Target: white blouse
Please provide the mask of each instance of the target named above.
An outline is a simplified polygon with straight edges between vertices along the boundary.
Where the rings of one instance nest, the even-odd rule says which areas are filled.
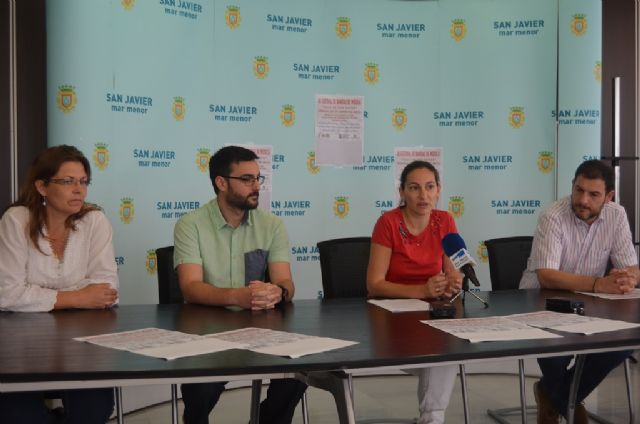
[[[76,230],[70,232],[62,263],[56,258],[48,241],[40,237],[39,244],[42,253],[34,246],[28,235],[29,210],[25,207],[20,206],[8,209],[0,221],[0,310],[29,312],[40,311],[51,311],[54,307],[58,291],[71,291],[80,289],[90,284],[107,282],[117,289],[119,285],[112,241],[112,227],[102,212],[93,210],[76,222]]]

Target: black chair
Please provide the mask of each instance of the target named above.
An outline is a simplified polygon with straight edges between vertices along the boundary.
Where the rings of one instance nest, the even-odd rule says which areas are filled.
[[[370,251],[371,237],[353,237],[328,240],[317,243],[319,252],[324,298],[330,299],[335,298],[366,298],[368,294],[366,280]],[[465,416],[465,422],[469,422],[465,373],[464,365],[460,365],[460,375]],[[415,423],[416,419],[371,419],[358,422],[362,423]],[[353,382],[351,373],[347,375],[352,404],[354,404],[353,397]]]
[[[370,251],[370,237],[354,237],[322,241],[317,244],[319,252],[323,290],[323,297],[328,299],[337,298],[367,298],[366,276]]]
[[[181,292],[179,284],[178,276],[173,264],[173,260],[174,246],[168,246],[156,249],[157,271],[159,295],[159,304],[175,304],[184,303],[184,299]],[[171,384],[172,424],[176,424],[179,422],[178,417],[178,409],[177,402],[178,398],[177,391],[177,384]]]
[[[157,269],[159,296],[159,304],[172,304],[185,303],[180,289],[178,277],[173,264],[174,246],[169,246],[156,249],[157,265]]]
[[[492,290],[501,290],[518,289],[520,280],[523,272],[526,268],[532,245],[533,237],[529,236],[512,237],[493,239],[485,241],[489,259],[490,275]],[[498,409],[488,409],[487,414],[501,424],[509,424],[505,417],[519,413],[524,424],[528,413],[536,413],[536,406],[526,406],[525,387],[524,360],[518,359],[521,406]]]
[[[493,290],[501,290],[518,289],[522,275],[527,266],[527,262],[530,255],[533,241],[533,236],[517,236],[493,239],[485,241],[489,259],[490,275]],[[523,423],[525,423],[527,413],[536,413],[536,406],[526,406],[525,386],[524,361],[519,359],[519,378],[521,406],[492,410],[487,410],[488,415],[501,424],[507,424],[511,422],[503,418],[519,412]],[[629,407],[630,422],[634,423],[634,416],[632,390],[631,386],[630,359],[624,361],[624,367]],[[597,422],[606,423],[609,422],[595,414],[589,413],[590,418]]]
[[[184,303],[184,299],[180,288],[178,276],[173,263],[174,246],[169,246],[156,249],[157,267],[159,290],[159,304],[175,304]],[[252,380],[251,421],[254,422],[259,413],[260,397],[262,380]],[[171,388],[172,414],[172,424],[178,424],[177,389],[177,385],[172,383]],[[307,424],[309,422],[308,413],[307,396],[305,391],[302,400],[303,423]],[[264,279],[268,280],[268,276]]]
[[[487,249],[489,258],[490,276],[492,286],[492,290],[498,290],[517,289],[523,272],[526,268],[528,259],[530,255],[533,239],[531,236],[517,236],[515,237],[493,239],[485,241],[485,245]]]

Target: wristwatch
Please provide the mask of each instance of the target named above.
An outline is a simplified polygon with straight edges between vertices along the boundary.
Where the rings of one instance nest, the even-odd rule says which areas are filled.
[[[287,301],[289,292],[288,291],[284,286],[277,284],[277,286],[281,288],[282,295],[281,296],[281,300],[274,306],[283,306]]]

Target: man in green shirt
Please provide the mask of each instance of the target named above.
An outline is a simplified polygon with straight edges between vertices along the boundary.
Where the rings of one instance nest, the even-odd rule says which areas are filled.
[[[229,146],[220,149],[212,156],[209,165],[210,178],[217,197],[204,206],[182,217],[176,224],[174,234],[174,263],[176,267],[183,296],[187,302],[216,306],[233,306],[251,310],[272,309],[278,304],[291,301],[295,291],[290,269],[288,236],[282,221],[270,213],[257,209],[260,189],[265,177],[260,175],[257,156],[253,151],[237,146]],[[306,389],[306,384],[294,379],[271,380],[266,399],[260,405],[260,423],[290,423],[297,404]],[[185,407],[184,420],[186,424],[208,424],[208,417],[225,388],[226,382],[218,383],[183,384],[181,388]],[[265,281],[268,274],[270,282]]]

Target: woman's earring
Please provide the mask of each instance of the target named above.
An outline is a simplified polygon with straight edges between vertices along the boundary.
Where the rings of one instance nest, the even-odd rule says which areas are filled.
[[[47,202],[46,204],[46,198],[44,195],[42,198],[42,205],[45,206],[46,206]]]

